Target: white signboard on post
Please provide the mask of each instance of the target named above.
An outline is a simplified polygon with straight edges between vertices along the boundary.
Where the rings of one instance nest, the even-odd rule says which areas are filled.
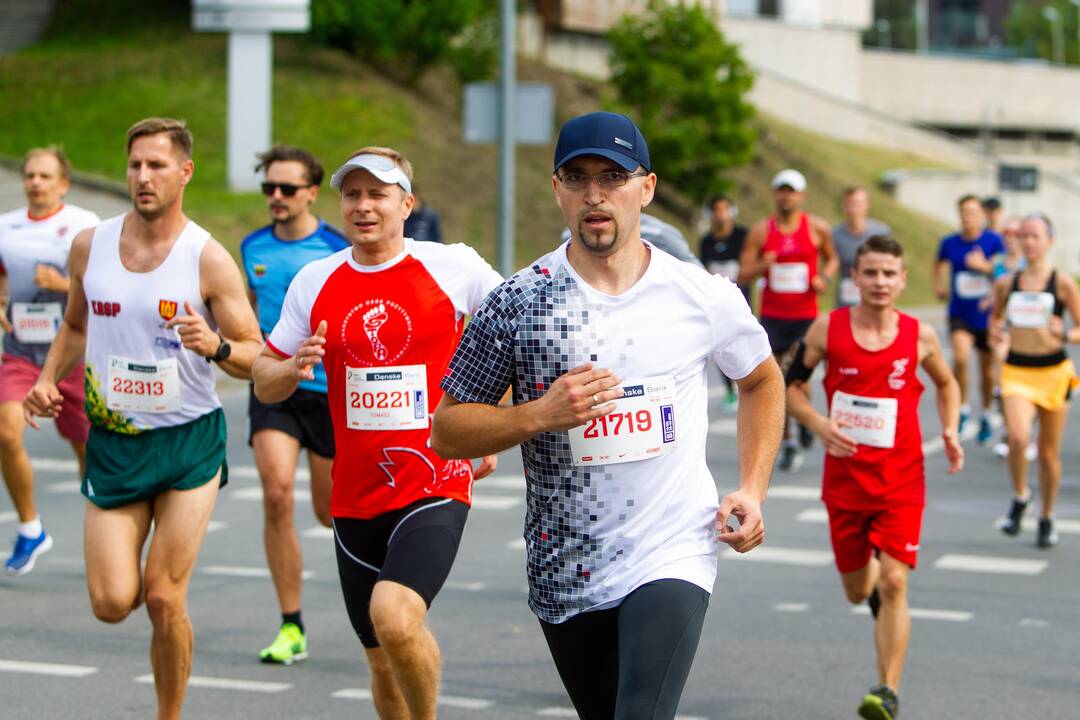
[[[196,31],[229,33],[228,50],[228,100],[227,159],[229,188],[233,190],[256,190],[259,180],[254,170],[256,154],[267,149],[271,143],[271,128],[272,32],[307,32],[310,27],[309,0],[194,0],[192,8],[193,27]]]

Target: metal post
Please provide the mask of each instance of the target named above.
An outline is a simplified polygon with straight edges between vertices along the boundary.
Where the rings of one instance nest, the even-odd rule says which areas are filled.
[[[227,164],[228,186],[235,191],[255,191],[259,181],[254,169],[256,154],[268,148],[271,141],[271,102],[272,42],[270,32],[234,32],[229,33],[228,42]]]
[[[1064,64],[1064,40],[1063,19],[1056,7],[1048,5],[1042,8],[1042,16],[1049,22],[1051,31],[1052,53],[1053,62],[1060,64]]]
[[[929,9],[928,0],[916,0],[915,7],[915,33],[916,51],[920,53],[925,53],[929,52]]]
[[[499,167],[498,270],[506,278],[515,271],[514,252],[515,242],[514,229],[515,161],[516,125],[514,115],[516,93],[515,28],[516,0],[501,0],[500,87],[499,112]]]

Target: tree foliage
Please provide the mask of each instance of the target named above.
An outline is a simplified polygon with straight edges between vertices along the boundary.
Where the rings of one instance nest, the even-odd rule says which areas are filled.
[[[495,19],[495,0],[311,0],[312,35],[319,42],[348,51],[394,75],[410,82],[417,80],[424,71],[437,64],[446,63],[454,67],[465,81],[489,76],[494,64],[497,50],[494,39],[498,34],[490,29]]]
[[[1069,0],[1035,0],[1026,2],[1014,2],[1005,21],[1006,34],[1008,44],[1021,50],[1025,55],[1053,60],[1053,44],[1051,23],[1043,15],[1044,8],[1049,7],[1055,8],[1063,25],[1063,33],[1065,62],[1072,64],[1080,64],[1080,41],[1078,41],[1078,15],[1080,9]]]
[[[756,133],[751,123],[755,109],[743,99],[753,84],[753,75],[733,44],[728,44],[712,18],[698,6],[652,4],[647,13],[625,16],[610,32],[612,82],[624,111],[636,120],[648,144],[655,171],[665,180],[671,182],[697,203],[725,186],[722,175],[726,169],[746,163],[752,156]]]

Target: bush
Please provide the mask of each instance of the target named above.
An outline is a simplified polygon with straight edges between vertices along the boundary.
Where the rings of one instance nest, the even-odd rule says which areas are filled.
[[[353,53],[361,59],[376,65],[389,74],[410,83],[416,82],[426,69],[443,62],[451,63],[467,80],[488,76],[496,55],[490,32],[485,32],[484,23],[495,16],[495,2],[487,0],[311,0],[312,34],[316,41]]]
[[[695,202],[702,202],[710,195],[724,188],[723,171],[749,161],[757,134],[752,125],[754,108],[743,100],[753,83],[753,75],[734,45],[727,43],[715,23],[699,6],[666,6],[654,3],[645,14],[625,16],[610,32],[612,83],[625,112],[636,119],[648,143],[655,171],[665,180],[672,182]]]

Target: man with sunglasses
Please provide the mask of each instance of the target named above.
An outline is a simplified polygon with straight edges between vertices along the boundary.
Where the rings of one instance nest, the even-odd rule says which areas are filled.
[[[641,238],[640,214],[653,198],[657,182],[644,138],[629,117],[601,111],[578,117],[563,126],[557,143],[552,184],[556,201],[573,233],[570,240],[510,278],[489,295],[467,329],[442,381],[445,392],[433,426],[432,445],[442,456],[462,458],[498,452],[521,444],[528,488],[525,527],[529,600],[578,716],[586,720],[620,718],[673,719],[696,651],[722,544],[746,553],[765,539],[761,507],[783,428],[783,381],[766,336],[735,283],[670,256]],[[707,365],[710,360],[738,383],[741,400],[738,411],[739,487],[720,500],[706,461],[707,417]],[[499,406],[506,386],[513,386],[514,405]]]
[[[307,638],[301,614],[302,554],[294,523],[294,486],[300,449],[307,448],[313,510],[324,526],[330,526],[330,476],[334,450],[333,432],[328,408],[326,376],[321,367],[316,367],[313,379],[302,381],[296,393],[282,402],[262,403],[252,391],[249,401],[250,441],[263,489],[264,546],[283,621],[274,642],[259,653],[262,662],[290,665],[307,657]],[[258,170],[266,170],[262,190],[267,200],[272,223],[245,237],[240,248],[251,301],[256,308],[263,337],[267,337],[277,323],[287,289],[300,268],[349,246],[343,235],[311,212],[325,171],[313,155],[304,149],[278,144],[259,156]]]

